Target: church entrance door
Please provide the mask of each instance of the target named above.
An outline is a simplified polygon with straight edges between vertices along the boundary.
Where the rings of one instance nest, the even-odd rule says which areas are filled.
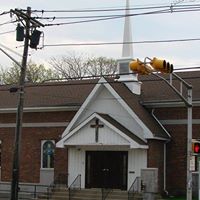
[[[128,152],[124,151],[87,151],[86,154],[86,188],[108,188],[123,189],[127,189],[127,168],[128,156]]]

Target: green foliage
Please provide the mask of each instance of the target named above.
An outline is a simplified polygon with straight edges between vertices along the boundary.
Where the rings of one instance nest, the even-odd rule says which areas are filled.
[[[43,82],[45,80],[58,78],[58,76],[56,76],[56,74],[53,70],[45,68],[45,66],[43,65],[38,65],[34,63],[31,61],[29,61],[27,65],[26,74],[26,82],[33,83]],[[19,82],[20,74],[21,70],[19,66],[14,63],[12,67],[7,69],[2,69],[1,67],[0,78],[2,83],[7,84],[15,84]]]
[[[25,81],[31,83],[38,83],[42,82],[46,80],[58,79],[70,79],[77,78],[81,79],[87,76],[94,77],[104,75],[114,75],[117,70],[117,64],[116,60],[104,57],[94,57],[84,56],[81,54],[71,52],[60,58],[52,58],[49,63],[52,68],[46,68],[43,64],[38,65],[30,60],[27,64],[26,75]],[[5,69],[0,67],[0,78],[1,84],[15,84],[19,83],[21,68],[16,64],[14,62],[12,67]]]

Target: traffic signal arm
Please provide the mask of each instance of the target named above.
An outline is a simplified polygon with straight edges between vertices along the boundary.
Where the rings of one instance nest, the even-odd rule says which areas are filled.
[[[143,75],[147,75],[151,73],[152,71],[150,66],[146,65],[138,59],[136,60],[134,60],[129,63],[129,67],[130,69],[131,70],[136,73]]]

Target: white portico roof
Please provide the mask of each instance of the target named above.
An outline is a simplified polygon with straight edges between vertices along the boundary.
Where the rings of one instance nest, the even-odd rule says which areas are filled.
[[[109,115],[97,113],[94,113],[83,122],[76,127],[76,128],[69,132],[70,133],[60,141],[57,144],[58,147],[63,145],[66,146],[114,146],[121,146],[129,148],[141,148],[145,149],[148,148],[148,147],[145,142],[129,131],[115,120],[111,117]],[[102,127],[98,129],[98,141],[95,140],[95,129],[91,127],[95,122],[97,118]]]

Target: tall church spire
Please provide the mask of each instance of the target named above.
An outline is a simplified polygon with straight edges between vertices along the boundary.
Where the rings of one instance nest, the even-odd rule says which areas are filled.
[[[135,94],[138,94],[138,96],[141,92],[141,82],[138,81],[138,79],[137,74],[133,74],[131,70],[129,68],[129,64],[133,59],[133,53],[132,36],[131,25],[130,8],[129,1],[131,0],[126,0],[126,11],[125,15],[126,15],[125,19],[124,30],[123,42],[122,57],[121,59],[118,59],[118,69],[119,77],[118,81],[123,82],[124,82],[127,87]]]
[[[127,58],[132,58],[133,56],[133,47],[131,41],[132,43],[132,35],[131,24],[130,13],[130,9],[129,0],[126,0],[126,11],[125,16],[126,14],[124,28],[123,45],[122,54],[122,58],[126,57]]]

